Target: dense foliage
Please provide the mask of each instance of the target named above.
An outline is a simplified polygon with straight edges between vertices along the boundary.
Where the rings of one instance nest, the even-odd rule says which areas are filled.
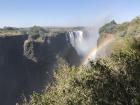
[[[114,45],[112,54],[110,57],[100,58],[95,61],[91,61],[90,63],[91,67],[80,66],[82,67],[70,67],[67,65],[59,65],[54,75],[54,82],[50,84],[45,91],[41,94],[34,93],[30,98],[31,98],[30,102],[25,102],[24,105],[139,105],[140,103],[140,52],[139,54],[140,48],[140,41],[138,37],[133,37],[135,38],[125,38],[117,40]],[[115,47],[116,45],[116,47],[121,43],[121,47],[117,48],[117,51]],[[123,41],[123,45],[121,42]]]

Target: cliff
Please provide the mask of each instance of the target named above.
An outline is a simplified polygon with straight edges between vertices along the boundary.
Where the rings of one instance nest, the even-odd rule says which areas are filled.
[[[116,44],[115,46],[115,41],[119,39],[121,38],[119,37],[132,37],[136,38],[140,36],[140,17],[137,17],[133,19],[129,22],[125,22],[121,24],[117,24],[114,20],[109,23],[106,24],[100,28],[99,33],[100,34],[98,39],[97,44],[98,48],[100,48],[105,43],[109,40],[112,40],[107,46],[100,49],[97,54],[98,57],[106,56],[107,54],[107,56],[111,54],[112,50],[113,49],[115,49],[113,48],[118,46]]]
[[[24,41],[28,38],[27,37],[26,35],[21,35],[19,36],[10,36],[0,37],[0,86],[0,101],[1,105],[14,105],[14,104],[16,101],[16,99],[19,94],[25,86],[24,82],[26,78],[25,74],[26,74],[25,66],[24,65],[23,48]]]
[[[127,37],[132,36],[139,36],[140,34],[140,17],[138,17],[134,18],[132,21],[128,22],[125,22],[121,24],[117,24],[114,20],[109,23],[106,24],[100,28],[99,32],[100,34],[97,45],[99,46],[101,43],[105,41],[108,37],[112,37],[117,38],[115,37],[120,37],[129,36]]]
[[[0,104],[3,105],[15,105],[16,102],[21,100],[19,99],[22,94],[26,96],[30,95],[33,91],[39,92],[43,91],[42,90],[46,85],[52,76],[53,72],[52,70],[54,69],[58,58],[63,58],[68,64],[73,65],[78,65],[79,62],[80,64],[80,57],[67,39],[66,33],[59,33],[59,34],[55,36],[49,37],[46,36],[44,41],[38,41],[33,39],[27,35],[9,36],[1,36],[0,39],[0,91]]]

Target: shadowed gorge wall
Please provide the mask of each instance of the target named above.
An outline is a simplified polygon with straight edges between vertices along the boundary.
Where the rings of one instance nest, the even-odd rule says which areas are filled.
[[[21,90],[23,83],[24,82],[26,77],[25,76],[26,73],[23,65],[24,65],[23,58],[24,60],[22,53],[23,55],[23,48],[22,46],[24,42],[27,38],[27,36],[13,36],[11,37],[7,36],[5,37],[0,37],[0,103],[3,105],[14,105],[15,101],[16,103],[16,97],[20,94],[17,94],[21,92]]]
[[[0,101],[1,105],[15,105],[15,104],[21,95],[23,93],[26,97],[34,91],[40,92],[51,77],[52,75],[52,70],[54,69],[55,65],[57,62],[57,56],[62,57],[67,62],[71,65],[78,65],[79,62],[80,64],[80,58],[78,54],[76,52],[74,48],[72,48],[72,47],[67,39],[67,37],[64,33],[60,33],[62,34],[52,37],[46,37],[44,42],[38,42],[34,40],[28,39],[28,35],[10,36],[0,37]]]

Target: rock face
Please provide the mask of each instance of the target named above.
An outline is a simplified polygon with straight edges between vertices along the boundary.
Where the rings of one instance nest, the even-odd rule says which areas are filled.
[[[71,65],[78,65],[80,62],[80,58],[76,51],[75,50],[71,45],[67,39],[67,37],[65,33],[60,33],[62,34],[52,37],[46,37],[44,41],[45,42],[38,42],[34,40],[30,39],[29,40],[27,35],[11,36],[0,37],[0,104],[3,105],[15,105],[16,102],[19,101],[19,98],[23,93],[26,97],[34,91],[38,91],[38,92],[42,90],[44,86],[50,79],[52,75],[52,70],[54,69],[55,65],[57,62],[57,57],[61,57],[67,62]]]
[[[25,41],[24,46],[24,55],[26,58],[31,60],[37,63],[38,63],[42,64],[47,65],[48,69],[52,69],[54,64],[56,64],[57,58],[61,57],[62,58],[69,64],[72,65],[78,65],[80,62],[80,57],[77,53],[76,51],[71,44],[69,39],[68,38],[66,33],[59,33],[59,35],[50,37],[45,37],[45,38],[44,42],[40,42],[30,39]]]
[[[0,37],[0,104],[3,105],[14,105],[16,101],[16,99],[19,94],[22,90],[24,88],[21,88],[25,85],[24,82],[26,78],[25,75],[26,71],[23,67],[24,64],[23,49],[22,45],[23,47],[24,42],[27,38],[27,36],[22,35],[20,36],[11,36],[13,37],[8,36],[4,37]]]

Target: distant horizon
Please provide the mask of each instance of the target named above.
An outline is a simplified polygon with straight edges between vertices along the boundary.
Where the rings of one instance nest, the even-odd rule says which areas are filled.
[[[28,28],[36,26],[47,28],[67,28],[80,27],[89,27],[92,25],[82,25],[84,26],[80,25],[68,25],[70,26],[66,25],[68,26],[64,25],[60,26],[62,25],[51,25],[53,26],[49,25],[48,26],[46,25],[47,26],[43,25],[45,26],[41,25],[37,25],[23,26],[12,26],[8,25],[6,26],[0,26],[0,28],[8,27],[19,28]],[[114,19],[106,21],[108,22],[103,23],[103,25],[114,20],[117,24],[121,24],[125,22],[129,22],[133,19],[139,16],[138,14],[137,16],[135,16],[128,20],[121,21],[117,21]],[[94,25],[93,24],[93,26],[94,26]]]
[[[110,0],[82,0],[54,0],[11,0],[13,1],[5,0],[0,0],[0,11],[1,15],[0,24],[0,28],[5,27],[3,26],[18,27],[31,27],[37,25],[35,26],[50,27],[66,27],[89,26],[93,26],[97,24],[103,24],[112,20],[114,20],[118,23],[122,23],[123,22],[132,20],[135,17],[140,15],[140,1],[138,0]]]

